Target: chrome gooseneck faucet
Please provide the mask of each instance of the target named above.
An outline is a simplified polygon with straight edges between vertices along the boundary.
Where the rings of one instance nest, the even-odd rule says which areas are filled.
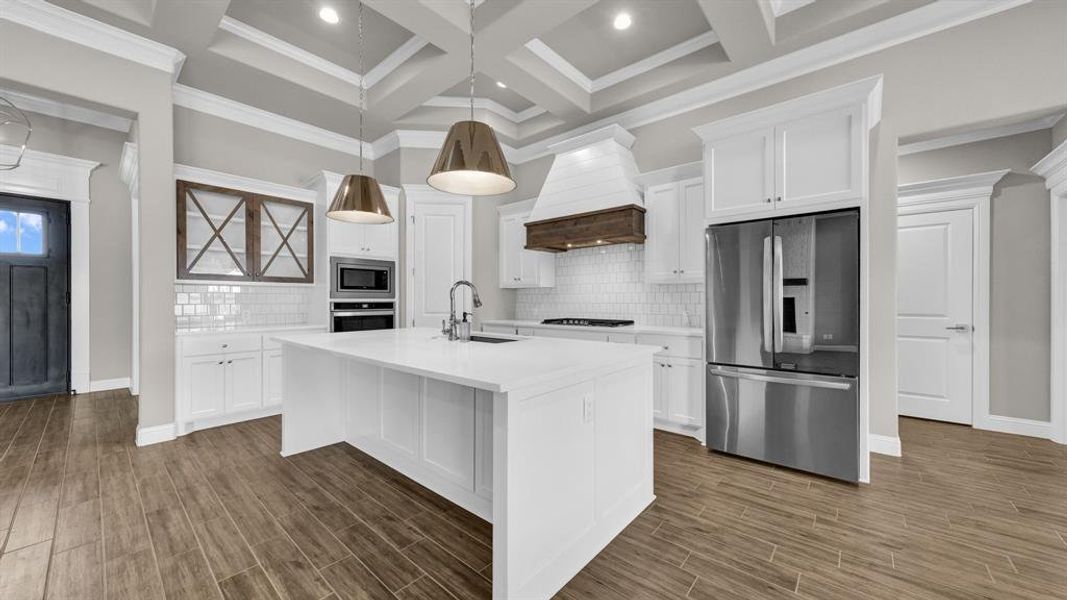
[[[476,288],[470,281],[464,280],[459,280],[451,287],[450,294],[450,314],[448,323],[443,326],[442,334],[447,334],[450,341],[454,341],[461,338],[457,331],[459,324],[456,317],[455,308],[455,293],[457,288],[461,286],[467,286],[471,289],[473,305],[476,308],[481,307],[482,303],[479,296]],[[469,328],[466,337],[469,338]]]

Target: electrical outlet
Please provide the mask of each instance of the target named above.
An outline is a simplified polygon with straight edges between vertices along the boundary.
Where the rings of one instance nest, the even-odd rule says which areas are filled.
[[[583,396],[583,422],[588,423],[593,421],[594,415],[594,405],[593,398],[588,396]]]
[[[821,338],[823,342],[832,342],[833,340],[833,334],[822,334]]]

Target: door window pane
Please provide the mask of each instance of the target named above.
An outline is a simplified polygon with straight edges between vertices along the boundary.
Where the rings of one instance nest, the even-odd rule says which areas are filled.
[[[5,210],[0,210],[0,253],[35,255],[45,255],[45,243],[44,220],[42,215],[38,213],[27,213]]]

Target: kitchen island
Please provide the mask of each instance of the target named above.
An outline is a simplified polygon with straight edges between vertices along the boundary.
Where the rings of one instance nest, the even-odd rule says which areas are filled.
[[[341,442],[349,443],[458,505],[493,523],[493,598],[548,599],[653,501],[653,355],[659,347],[558,339],[487,336],[505,343],[450,341],[432,329],[401,329],[329,334],[294,334],[275,337],[282,344],[285,383],[282,413],[282,454],[286,456]]]

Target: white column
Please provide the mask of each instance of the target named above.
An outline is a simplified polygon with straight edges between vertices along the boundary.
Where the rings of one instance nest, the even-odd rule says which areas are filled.
[[[1051,349],[1051,380],[1050,384],[1051,418],[1051,439],[1062,444],[1067,444],[1067,140],[1030,169],[1044,178],[1050,191],[1051,255]]]

